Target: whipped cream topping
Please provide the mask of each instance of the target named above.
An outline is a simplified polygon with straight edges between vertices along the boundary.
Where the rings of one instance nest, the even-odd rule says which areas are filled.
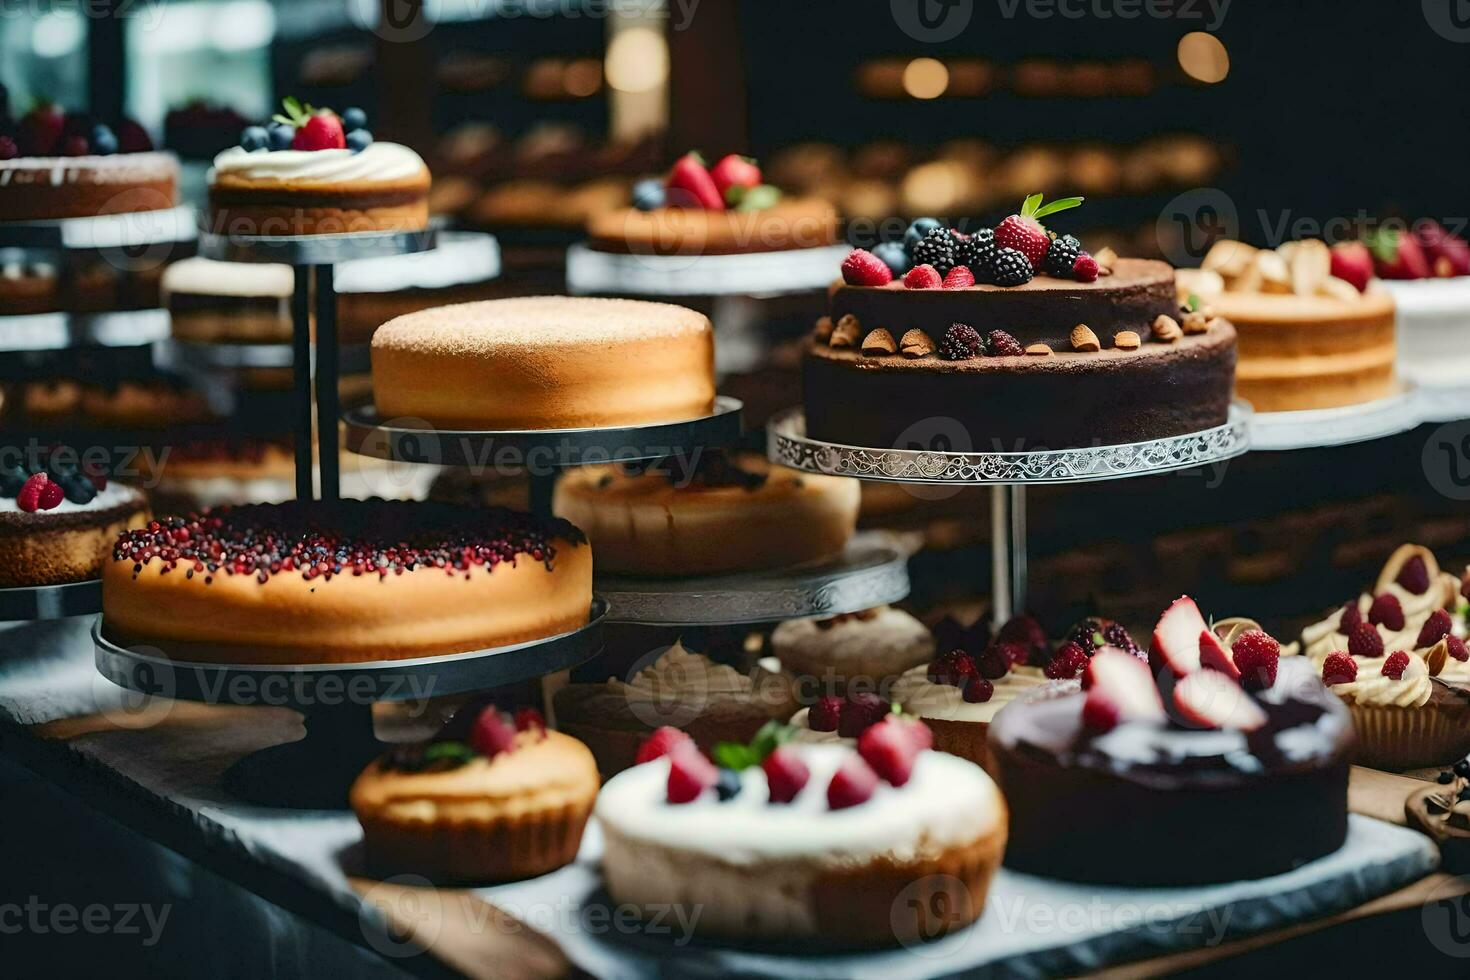
[[[789,721],[794,730],[791,736],[793,742],[809,744],[840,744],[854,747],[858,739],[841,736],[836,730],[826,731],[819,731],[811,729],[809,718],[810,708],[804,708],[794,714]]]
[[[952,685],[934,683],[927,678],[928,664],[907,670],[894,685],[892,695],[906,713],[921,717],[966,722],[990,722],[998,711],[1017,698],[1048,682],[1040,668],[1025,666],[1014,667],[1003,677],[992,681],[994,691],[990,701],[975,703],[965,701],[961,689]]]
[[[130,154],[88,155],[76,157],[19,157],[0,162],[0,185],[48,183],[58,186],[83,180],[96,183],[132,180],[153,176],[165,178],[178,172],[178,160],[171,152],[143,152]]]
[[[1428,702],[1434,685],[1423,657],[1410,653],[1408,665],[1398,679],[1382,674],[1383,659],[1358,661],[1357,680],[1330,686],[1330,690],[1352,703],[1367,706],[1419,707]]]
[[[676,642],[654,662],[641,670],[628,683],[610,678],[609,685],[625,688],[631,693],[653,700],[668,701],[691,695],[710,697],[737,697],[749,694],[753,686],[751,680],[731,666],[719,663],[702,654],[689,651]]]
[[[966,760],[928,749],[918,756],[909,782],[897,788],[881,781],[869,801],[839,811],[828,808],[826,789],[838,767],[854,754],[850,748],[834,745],[792,745],[810,771],[810,780],[789,804],[770,804],[765,774],[759,766],[740,771],[741,792],[729,801],[720,801],[712,789],[686,805],[665,802],[670,760],[666,757],[632,768],[610,779],[597,798],[595,814],[604,825],[621,836],[660,847],[701,852],[738,866],[782,857],[840,861],[890,854],[902,861],[977,839],[1005,818],[1000,792],[983,770]]]
[[[771,635],[773,653],[791,670],[816,674],[827,668],[844,677],[866,672],[883,676],[869,678],[874,681],[897,674],[918,663],[927,663],[935,653],[934,639],[927,627],[906,612],[882,605],[861,615],[831,619],[810,619],[788,620],[778,625]]]
[[[227,175],[253,180],[307,181],[329,183],[356,181],[384,181],[410,178],[426,170],[424,162],[416,152],[400,144],[376,141],[358,153],[345,148],[310,151],[265,149],[250,151],[238,146],[229,148],[216,156],[209,179],[212,184],[219,177]]]
[[[171,264],[165,269],[160,286],[166,301],[169,295],[178,293],[216,296],[289,298],[294,290],[294,274],[290,266],[267,263],[239,263],[218,261],[202,257],[191,257]]]
[[[39,510],[29,515],[41,519],[49,515],[55,515],[107,509],[139,498],[138,492],[124,484],[110,483],[90,501],[81,505],[64,498],[58,506],[47,510]],[[16,497],[0,497],[0,513],[26,513],[19,508]]]

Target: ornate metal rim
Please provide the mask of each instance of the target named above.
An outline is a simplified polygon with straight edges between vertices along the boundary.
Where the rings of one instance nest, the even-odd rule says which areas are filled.
[[[200,342],[171,339],[162,344],[159,353],[175,365],[200,370],[270,368],[291,368],[294,363],[294,351],[291,343],[230,343]],[[365,343],[339,345],[339,373],[365,373],[370,370],[370,345]],[[315,358],[315,344],[311,350]]]
[[[408,231],[288,236],[228,236],[199,231],[198,253],[204,257],[223,261],[277,263],[298,266],[334,265],[351,260],[412,254],[434,249],[437,239],[437,229],[432,226],[422,230]]]
[[[815,566],[727,576],[663,580],[599,577],[596,592],[610,603],[609,622],[673,626],[746,624],[822,615],[831,616],[902,600],[908,595],[910,586],[905,555],[890,546],[858,543],[838,559]]]
[[[670,296],[770,295],[823,289],[838,277],[840,263],[850,249],[845,245],[723,255],[655,255],[601,252],[582,242],[568,248],[566,264],[568,292],[575,294],[617,293],[625,295]]]
[[[85,581],[52,585],[0,589],[0,622],[51,620],[99,613],[102,608],[101,579],[94,579]]]
[[[175,208],[44,221],[0,222],[0,246],[43,249],[80,250],[131,247],[193,241],[198,235],[196,215],[193,207],[181,206]]]
[[[1427,392],[1410,381],[1404,380],[1395,394],[1374,401],[1328,409],[1255,413],[1251,422],[1252,448],[1263,451],[1282,451],[1344,445],[1392,436],[1415,428],[1430,416]]]
[[[608,604],[603,598],[594,598],[588,625],[561,635],[514,645],[433,657],[346,664],[258,665],[191,662],[170,659],[160,653],[126,649],[106,637],[101,617],[92,627],[97,671],[118,686],[149,695],[208,703],[249,705],[272,704],[302,707],[317,707],[345,701],[401,701],[482,690],[545,675],[581,664],[602,652]]]
[[[41,352],[92,346],[115,347],[134,347],[145,346],[167,338],[170,331],[169,313],[161,308],[129,311],[115,311],[85,314],[60,312],[28,315],[0,316],[0,353]]]
[[[778,415],[768,426],[767,454],[773,462],[801,470],[878,481],[937,484],[995,485],[1084,483],[1163,473],[1221,461],[1241,455],[1250,448],[1250,409],[1243,402],[1234,402],[1224,425],[1193,433],[1146,442],[1033,452],[995,453],[960,453],[856,447],[814,440],[805,435],[804,412],[798,407]]]

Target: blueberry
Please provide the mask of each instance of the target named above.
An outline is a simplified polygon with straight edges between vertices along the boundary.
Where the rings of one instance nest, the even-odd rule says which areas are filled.
[[[272,124],[268,128],[268,145],[271,150],[285,150],[290,149],[295,136],[295,128],[289,124],[277,122]]]
[[[0,465],[0,495],[9,498],[15,497],[28,479],[30,474],[23,467],[12,464]]]
[[[81,475],[74,475],[61,479],[61,483],[66,499],[77,504],[87,504],[97,496],[97,491],[90,479]]]
[[[927,235],[936,228],[942,227],[943,223],[938,219],[930,217],[923,217],[915,220],[907,229],[904,236],[904,244],[907,250],[912,252],[913,248]]]
[[[650,178],[639,181],[634,185],[632,193],[632,201],[636,209],[643,211],[650,211],[664,206],[666,199],[666,193],[662,181]]]
[[[910,270],[912,266],[912,261],[905,247],[901,242],[882,242],[873,248],[873,254],[886,264],[895,277],[901,276]]]
[[[722,801],[727,801],[738,795],[742,788],[742,781],[739,773],[734,770],[722,768],[719,772],[715,787],[718,797]]]
[[[346,134],[346,147],[354,152],[361,152],[373,143],[373,135],[365,129],[356,129]]]
[[[89,141],[93,152],[100,155],[108,155],[115,154],[118,150],[118,140],[112,129],[105,125],[99,124],[92,129]]]
[[[270,135],[264,127],[256,125],[252,125],[243,130],[240,137],[239,144],[242,148],[248,151],[266,150],[270,141]]]
[[[345,130],[350,132],[367,128],[367,115],[362,108],[353,107],[345,110],[340,116]]]

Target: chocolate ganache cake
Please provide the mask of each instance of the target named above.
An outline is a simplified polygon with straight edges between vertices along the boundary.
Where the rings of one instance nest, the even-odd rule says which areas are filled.
[[[870,253],[856,249],[842,265],[843,279],[830,290],[830,315],[820,320],[803,366],[807,435],[822,440],[860,446],[1013,452],[1144,441],[1183,434],[1225,424],[1232,393],[1237,333],[1227,321],[1181,310],[1176,299],[1173,270],[1165,262],[1088,255],[1073,236],[1055,237],[1020,215],[966,236],[935,223],[927,232],[916,222],[905,245],[886,243]],[[964,434],[943,447],[931,445],[935,420],[955,420]]]

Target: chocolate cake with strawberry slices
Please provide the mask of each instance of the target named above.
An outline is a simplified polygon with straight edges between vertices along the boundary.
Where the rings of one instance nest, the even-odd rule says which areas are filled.
[[[952,451],[1011,452],[1145,441],[1198,431],[1225,423],[1232,394],[1237,334],[1229,322],[1181,310],[1175,294],[1173,269],[1164,262],[1090,255],[1075,237],[1047,232],[1037,219],[1081,202],[1076,197],[1041,207],[1035,194],[1022,210],[997,226],[964,234],[927,217],[910,226],[903,242],[886,242],[869,252],[858,248],[841,264],[842,281],[832,286],[829,315],[819,321],[803,365],[807,435],[850,445],[904,449],[931,448],[933,420],[953,420],[960,426],[945,446]]]
[[[1304,657],[1281,657],[1278,644],[1252,623],[1237,620],[1208,625],[1192,600],[1183,596],[1166,611],[1157,624],[1148,657],[1105,645],[1091,654],[1079,680],[1056,681],[1005,707],[990,724],[989,749],[1012,815],[1006,865],[1018,871],[1078,881],[1138,886],[1176,886],[1260,878],[1282,873],[1338,850],[1346,838],[1348,762],[1354,731],[1347,711],[1320,681]],[[1228,840],[1211,840],[1210,828],[1229,828]]]

